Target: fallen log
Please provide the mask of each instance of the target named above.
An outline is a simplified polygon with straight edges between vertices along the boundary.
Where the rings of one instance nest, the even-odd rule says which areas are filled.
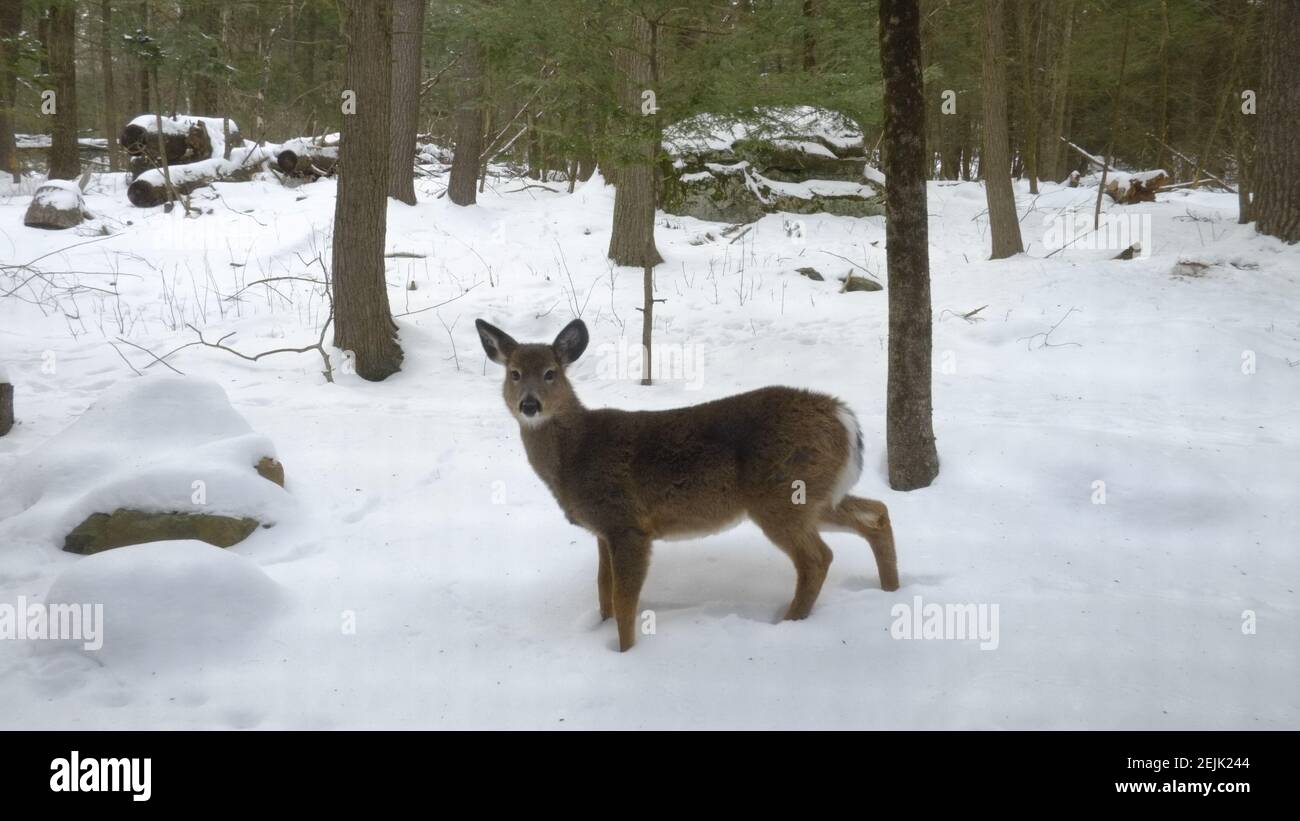
[[[219,157],[169,168],[171,183],[177,196],[182,196],[216,182],[247,182],[273,158],[273,151],[260,147],[234,149],[229,161]],[[150,169],[135,179],[126,190],[129,203],[137,207],[152,207],[166,203],[173,198],[161,169]]]
[[[161,117],[163,150],[168,165],[187,164],[224,155],[225,140],[223,119],[178,115],[178,117]],[[161,164],[158,146],[158,116],[146,114],[135,118],[125,127],[118,142],[132,158],[132,168],[138,173]],[[234,147],[244,142],[236,124],[230,120],[230,141]]]
[[[1130,173],[1117,171],[1107,180],[1106,193],[1115,202],[1121,204],[1131,204],[1141,202],[1154,202],[1156,193],[1169,181],[1168,173],[1161,168],[1147,171]]]
[[[328,138],[322,143],[298,138],[282,144],[276,156],[276,166],[284,173],[291,176],[315,179],[326,176],[332,176],[336,170],[338,159],[338,149],[337,140],[330,142]]]

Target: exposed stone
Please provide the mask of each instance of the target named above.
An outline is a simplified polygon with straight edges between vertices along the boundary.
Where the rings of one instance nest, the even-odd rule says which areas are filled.
[[[8,382],[0,381],[0,436],[7,434],[12,428],[15,420],[14,409],[14,386]]]
[[[803,267],[796,269],[796,272],[812,280],[820,282],[824,281],[824,277],[813,267]]]
[[[74,227],[81,224],[87,215],[81,191],[75,182],[63,180],[48,180],[38,187],[24,216],[24,225],[37,228],[59,230]]]
[[[120,507],[111,514],[97,513],[91,515],[68,534],[63,547],[65,551],[84,555],[124,546],[158,541],[195,539],[223,548],[233,545],[243,540],[256,530],[259,524],[256,519],[245,517],[238,518],[216,515],[173,512],[167,513],[151,513]]]
[[[882,290],[883,286],[879,283],[868,278],[849,274],[844,280],[843,292],[849,292],[860,291],[869,292]]]
[[[264,478],[273,482],[283,488],[284,486],[285,478],[283,465],[277,460],[271,457],[262,457],[255,466],[257,473]]]

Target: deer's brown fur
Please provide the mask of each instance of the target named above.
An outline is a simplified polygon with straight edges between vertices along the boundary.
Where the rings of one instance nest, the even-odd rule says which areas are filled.
[[[843,402],[826,395],[784,387],[769,387],[693,406],[663,411],[588,410],[580,403],[564,371],[587,347],[588,333],[580,319],[569,324],[551,344],[521,344],[489,323],[477,320],[481,341],[490,358],[505,366],[504,399],[519,424],[529,462],[550,489],[569,520],[597,535],[599,557],[598,588],[601,617],[615,616],[622,651],[634,644],[639,594],[648,569],[652,541],[715,533],[748,517],[793,560],[797,576],[796,591],[785,617],[794,620],[809,616],[833,557],[819,530],[849,530],[867,539],[874,553],[883,589],[896,590],[898,579],[892,532],[885,504],[846,494],[861,473],[862,443],[856,420]]]

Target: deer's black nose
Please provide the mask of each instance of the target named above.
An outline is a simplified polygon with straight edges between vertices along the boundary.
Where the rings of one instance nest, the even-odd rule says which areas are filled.
[[[526,397],[520,403],[520,411],[526,416],[531,417],[541,412],[541,404],[536,398],[530,397]]]

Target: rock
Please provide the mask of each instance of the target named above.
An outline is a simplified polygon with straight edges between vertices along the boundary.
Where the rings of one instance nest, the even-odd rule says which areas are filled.
[[[843,279],[844,285],[841,292],[849,292],[860,291],[869,292],[882,290],[883,286],[879,283],[866,277],[857,276],[850,274]]]
[[[273,482],[283,488],[285,480],[284,469],[281,463],[272,457],[262,457],[256,464],[255,469],[259,475],[268,480]]]
[[[661,205],[666,212],[712,221],[752,222],[771,212],[826,213],[847,216],[873,216],[885,213],[879,172],[868,166],[861,131],[851,120],[823,109],[803,108],[763,109],[746,119],[701,115],[679,123],[665,130],[664,147],[670,159],[662,171]]]
[[[824,281],[824,277],[813,267],[803,267],[796,269],[796,272],[812,280],[820,282]]]
[[[119,507],[112,514],[96,513],[91,515],[66,536],[63,547],[65,551],[85,555],[124,546],[161,541],[193,539],[224,548],[240,542],[257,529],[259,523],[253,518],[175,512],[153,513]]]
[[[64,180],[46,180],[36,191],[24,217],[24,225],[31,227],[56,230],[75,227],[90,215],[86,212],[81,191],[75,182]]]

